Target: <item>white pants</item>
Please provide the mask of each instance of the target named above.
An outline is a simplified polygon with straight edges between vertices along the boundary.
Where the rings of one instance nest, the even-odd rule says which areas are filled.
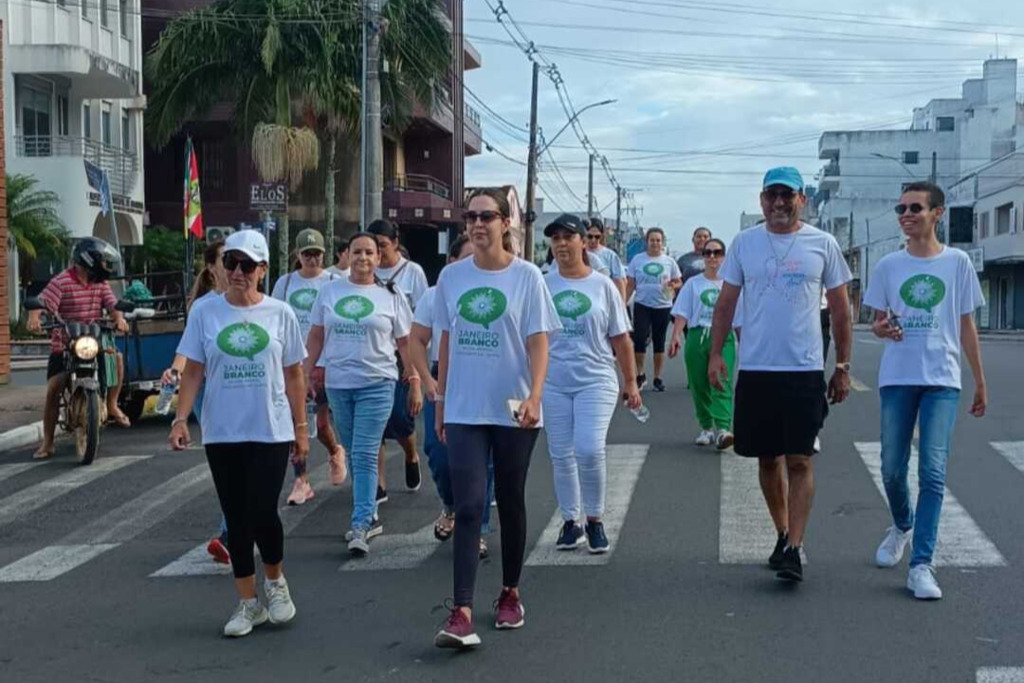
[[[584,515],[600,518],[604,511],[606,487],[606,442],[608,430],[618,397],[618,390],[605,387],[590,387],[571,393],[564,393],[550,387],[545,388],[543,399],[544,418],[549,452],[552,461],[555,489],[563,519],[580,521],[581,496]]]

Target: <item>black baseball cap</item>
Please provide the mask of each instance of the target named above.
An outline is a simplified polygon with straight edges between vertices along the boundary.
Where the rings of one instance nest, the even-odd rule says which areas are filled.
[[[559,216],[545,227],[544,232],[544,237],[552,237],[557,230],[562,229],[577,233],[584,238],[586,234],[586,227],[582,219],[573,214],[565,213]]]

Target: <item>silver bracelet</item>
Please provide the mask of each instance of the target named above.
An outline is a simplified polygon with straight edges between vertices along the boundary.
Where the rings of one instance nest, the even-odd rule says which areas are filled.
[[[187,425],[188,417],[178,417],[178,418],[173,419],[171,424],[172,430],[177,424],[182,423],[186,423]]]

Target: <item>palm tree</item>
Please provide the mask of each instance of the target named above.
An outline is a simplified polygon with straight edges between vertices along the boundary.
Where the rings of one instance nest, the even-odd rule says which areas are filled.
[[[71,244],[71,235],[59,216],[58,209],[61,200],[55,192],[35,189],[39,181],[34,176],[21,174],[6,175],[8,223],[10,233],[19,255],[19,281],[26,284],[31,278],[31,266],[36,259],[46,257],[64,261],[68,258]]]

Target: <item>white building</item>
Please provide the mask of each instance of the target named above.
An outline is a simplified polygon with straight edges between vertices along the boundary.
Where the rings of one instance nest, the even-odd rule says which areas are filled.
[[[39,187],[59,194],[61,217],[75,237],[94,235],[110,240],[110,218],[100,216],[99,196],[87,183],[82,159],[88,159],[108,172],[121,245],[141,244],[144,212],[142,149],[143,108],[140,0],[56,0],[52,2],[0,0],[0,15],[4,29],[4,111],[8,174],[30,174],[39,180]]]
[[[857,310],[874,265],[883,256],[899,248],[903,240],[893,208],[906,184],[918,180],[932,179],[949,191],[961,178],[1015,150],[1024,136],[1017,123],[1024,122],[1024,108],[1017,100],[1017,61],[1012,59],[986,60],[982,78],[964,81],[960,98],[934,100],[914,111],[910,129],[888,130],[828,131],[819,140],[819,158],[829,161],[820,173],[820,191],[816,202],[820,226],[835,235],[847,254],[855,278],[851,295]],[[964,247],[970,247],[970,238],[962,232],[952,237]],[[950,200],[951,207],[965,209]]]

